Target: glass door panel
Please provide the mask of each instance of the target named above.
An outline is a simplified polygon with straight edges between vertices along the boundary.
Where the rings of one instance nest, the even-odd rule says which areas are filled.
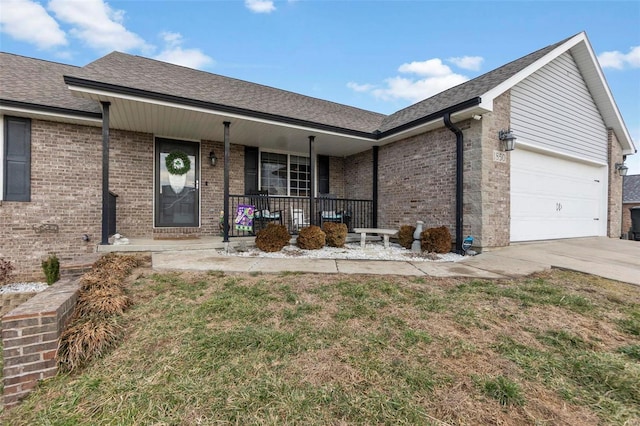
[[[174,140],[157,138],[156,143],[156,167],[155,227],[199,227],[199,178],[198,174],[199,168],[199,144]],[[169,157],[169,164],[166,162]]]

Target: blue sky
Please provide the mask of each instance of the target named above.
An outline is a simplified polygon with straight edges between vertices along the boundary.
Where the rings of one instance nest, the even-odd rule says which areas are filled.
[[[507,1],[419,1],[233,0],[225,1],[203,0],[180,1],[160,0],[115,1],[91,0],[0,0],[0,50],[13,53],[82,66],[115,49],[150,57],[383,113],[391,113],[426,97],[584,30],[600,60],[605,76],[636,146],[640,148],[640,1]],[[631,173],[640,174],[639,154],[627,160]]]

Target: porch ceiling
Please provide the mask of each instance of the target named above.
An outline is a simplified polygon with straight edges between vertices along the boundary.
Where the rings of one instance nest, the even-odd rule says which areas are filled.
[[[75,90],[70,86],[75,95],[101,102],[110,102],[110,128],[148,133],[158,136],[180,139],[223,141],[224,121],[231,121],[230,140],[232,144],[255,146],[265,149],[304,153],[309,152],[308,137],[314,135],[316,154],[344,157],[367,150],[380,143],[372,138],[347,135],[327,130],[245,116],[208,109],[122,95],[114,95],[110,93],[90,93],[85,89]]]

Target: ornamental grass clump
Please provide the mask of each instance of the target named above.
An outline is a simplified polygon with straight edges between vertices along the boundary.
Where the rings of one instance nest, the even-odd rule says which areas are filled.
[[[402,225],[398,233],[398,241],[400,245],[406,249],[411,249],[412,244],[414,240],[413,235],[417,227],[409,225]]]
[[[311,250],[316,250],[320,249],[325,246],[326,242],[326,235],[319,226],[311,225],[311,226],[300,229],[297,239],[297,246],[302,249]]]
[[[426,252],[447,253],[451,251],[451,246],[452,242],[451,238],[451,234],[449,230],[445,225],[437,228],[429,228],[421,233],[421,249]]]
[[[269,223],[266,228],[262,229],[257,233],[255,243],[256,247],[265,252],[276,252],[282,250],[285,246],[289,244],[291,238],[286,226],[270,223]]]
[[[102,257],[95,262],[91,271],[84,275],[80,281],[80,290],[75,310],[68,327],[60,336],[56,358],[60,371],[72,371],[82,367],[92,360],[103,355],[109,350],[116,346],[121,337],[122,328],[118,323],[120,317],[132,303],[125,290],[124,280],[140,262],[140,258],[133,256],[122,256],[114,254],[109,254]]]
[[[326,238],[326,244],[331,247],[335,247],[339,248],[344,247],[348,231],[346,224],[340,223],[329,222],[325,222],[322,227],[322,231],[324,231]]]

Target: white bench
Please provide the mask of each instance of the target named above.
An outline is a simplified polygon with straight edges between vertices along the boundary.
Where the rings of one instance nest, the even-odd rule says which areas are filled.
[[[389,237],[396,234],[399,231],[392,229],[365,228],[354,228],[354,233],[361,233],[361,248],[364,248],[366,243],[366,238],[367,234],[378,234],[383,236],[383,242],[385,248],[389,248]]]

